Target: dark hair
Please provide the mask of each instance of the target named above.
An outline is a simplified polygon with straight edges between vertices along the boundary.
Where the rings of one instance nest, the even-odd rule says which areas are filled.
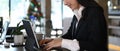
[[[85,7],[88,7],[99,6],[96,2],[97,1],[91,0],[77,0],[79,4],[80,4]]]

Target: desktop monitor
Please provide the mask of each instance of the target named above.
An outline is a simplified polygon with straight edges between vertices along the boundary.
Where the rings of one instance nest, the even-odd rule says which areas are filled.
[[[0,43],[1,43],[5,40],[8,28],[9,24],[9,21],[5,21],[5,23],[4,23],[1,35],[0,39]]]
[[[0,17],[0,34],[2,32],[2,28],[3,22],[3,17]]]

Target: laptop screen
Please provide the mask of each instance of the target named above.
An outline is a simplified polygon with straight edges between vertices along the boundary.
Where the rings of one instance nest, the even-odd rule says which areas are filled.
[[[30,51],[34,51],[34,48],[37,48],[35,47],[40,48],[38,42],[37,38],[36,37],[35,33],[32,28],[30,21],[25,20],[21,20],[23,21],[23,24],[27,34],[27,38],[25,44],[25,48]]]

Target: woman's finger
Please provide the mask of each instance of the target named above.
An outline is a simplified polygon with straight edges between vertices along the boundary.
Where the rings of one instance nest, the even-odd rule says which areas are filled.
[[[45,47],[44,49],[49,50],[53,48],[54,46],[53,42],[49,42]]]
[[[45,39],[43,40],[42,40],[38,43],[41,45],[46,44],[52,41],[52,39]]]

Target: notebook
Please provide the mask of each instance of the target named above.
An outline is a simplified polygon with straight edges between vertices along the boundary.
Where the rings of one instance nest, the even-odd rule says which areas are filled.
[[[34,32],[32,27],[30,21],[26,20],[22,20],[23,24],[27,34],[27,38],[25,44],[25,49],[28,51],[42,51],[42,48],[40,48],[38,41],[36,37],[35,32]]]

